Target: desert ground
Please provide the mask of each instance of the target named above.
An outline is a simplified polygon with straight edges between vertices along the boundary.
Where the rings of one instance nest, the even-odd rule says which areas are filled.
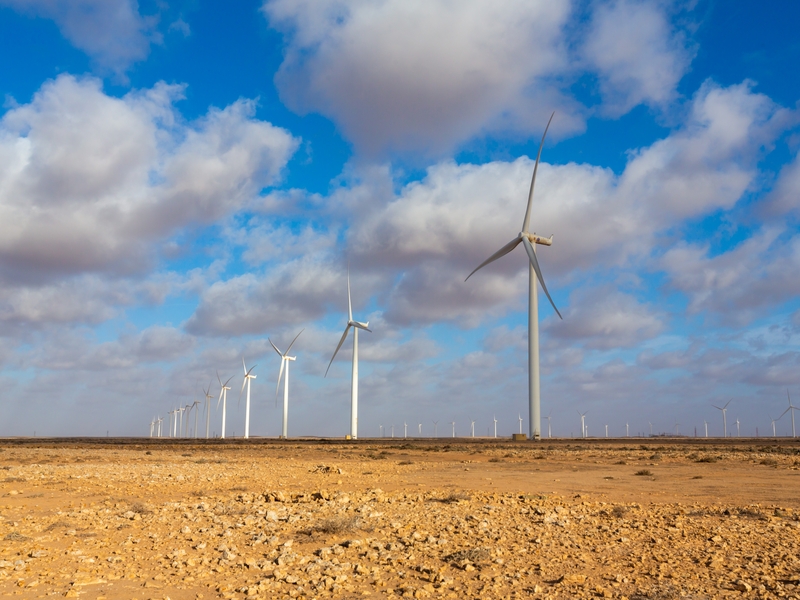
[[[43,597],[164,599],[227,598],[624,598],[631,600],[686,598],[800,598],[800,443],[791,439],[651,439],[513,441],[490,439],[396,439],[332,440],[0,439],[0,596],[5,597]]]

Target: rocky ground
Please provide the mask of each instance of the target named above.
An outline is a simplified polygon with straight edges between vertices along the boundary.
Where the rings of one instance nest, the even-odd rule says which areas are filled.
[[[154,443],[150,440],[54,441],[0,440],[0,595],[6,597],[155,598],[509,598],[616,598],[664,600],[675,598],[800,598],[800,444],[760,440],[714,443],[619,440],[611,443],[462,441],[397,439],[350,442]]]

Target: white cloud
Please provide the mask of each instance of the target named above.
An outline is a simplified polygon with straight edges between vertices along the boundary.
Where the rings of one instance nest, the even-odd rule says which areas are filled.
[[[51,19],[56,23],[64,37],[76,47],[87,53],[101,68],[121,75],[131,64],[147,57],[151,43],[160,41],[160,35],[154,29],[158,19],[144,17],[139,14],[137,0],[0,0],[0,4],[8,6],[20,12]]]
[[[636,0],[613,0],[609,2],[596,2],[582,49],[583,58],[593,71],[597,72],[604,101],[601,110],[606,114],[614,116],[622,115],[638,104],[648,104],[652,106],[664,106],[675,99],[677,86],[691,63],[692,53],[686,47],[686,40],[683,34],[674,30],[670,23],[661,3]]]
[[[643,342],[656,336],[664,329],[664,318],[650,307],[639,302],[633,297],[620,291],[609,285],[592,288],[585,286],[571,298],[570,307],[564,314],[564,322],[549,320],[545,328],[551,337],[564,341],[571,345],[580,344],[588,348],[605,350],[637,346]]]
[[[576,112],[575,103],[545,81],[569,68],[562,30],[571,14],[568,0],[538,1],[503,0],[490,3],[474,0],[460,2],[389,0],[375,2],[338,0],[314,1],[267,0],[263,9],[272,26],[286,32],[288,44],[284,61],[275,79],[284,101],[299,112],[317,111],[332,117],[361,150],[371,153],[388,149],[441,153],[483,131],[500,128],[520,128],[527,133],[538,130],[556,105],[565,111],[556,127],[562,131],[581,128],[580,119],[568,116]]]
[[[481,1],[335,0],[313,1],[265,0],[262,10],[273,27],[284,32],[287,50],[276,79],[283,101],[300,113],[316,111],[332,118],[361,152],[370,155],[394,151],[441,155],[474,138],[498,132],[520,138],[539,131],[553,108],[560,111],[553,133],[557,136],[582,131],[588,110],[576,101],[568,87],[586,72],[598,75],[604,100],[601,110],[616,116],[641,103],[664,106],[676,97],[676,87],[693,56],[686,48],[686,39],[670,25],[663,3],[623,1],[595,4],[586,27],[580,24],[585,15],[569,0],[500,0],[489,3]]]
[[[44,84],[30,103],[7,111],[0,123],[0,271],[24,279],[35,273],[41,277],[97,271],[135,272],[146,268],[156,243],[186,226],[213,222],[253,200],[265,186],[276,182],[298,142],[288,132],[253,118],[254,104],[243,99],[222,110],[213,109],[195,123],[183,124],[172,104],[182,96],[182,87],[163,84],[116,99],[103,93],[97,79],[79,79],[65,75]]]

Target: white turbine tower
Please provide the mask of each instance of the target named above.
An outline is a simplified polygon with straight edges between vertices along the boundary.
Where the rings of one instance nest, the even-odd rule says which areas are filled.
[[[585,416],[588,412],[588,411],[581,413],[576,409],[581,418],[581,427],[582,437],[585,438],[586,436]]]
[[[207,408],[206,421],[206,439],[210,438],[209,437],[210,427],[210,411],[211,401],[214,397],[210,393],[211,386],[213,382],[213,379],[209,385],[208,389],[203,389],[206,401]]]
[[[548,438],[551,438],[551,423],[552,409],[546,418],[547,418],[548,422]]]
[[[738,418],[736,419],[737,433],[737,437],[740,437],[740,422]]]
[[[512,240],[478,266],[467,278],[483,267],[509,253],[522,242],[529,259],[529,299],[528,332],[529,406],[529,431],[532,439],[540,439],[540,402],[539,351],[538,296],[537,278],[559,318],[563,318],[554,303],[546,287],[536,255],[535,244],[552,246],[552,237],[546,238],[529,232],[534,186],[544,140],[553,117],[553,112],[542,136],[533,172],[526,211],[521,232]]]
[[[251,374],[257,365],[255,365],[248,371],[243,356],[242,360],[243,364],[244,376],[242,387],[240,391],[239,401],[241,400],[241,396],[246,386],[247,388],[245,414],[245,418],[244,439],[249,439],[250,404],[251,388],[251,380],[256,378],[257,376]]]
[[[708,438],[708,422],[704,420],[705,432],[705,437]]]
[[[164,419],[159,416],[157,420],[158,428],[158,432],[157,437],[161,438],[162,436],[162,424],[163,420]]]
[[[521,415],[518,414],[519,426],[519,433],[522,434],[522,426],[523,420],[521,416]]]
[[[627,421],[625,426],[626,428],[626,437],[629,437],[629,424]]]
[[[438,437],[438,421],[433,421],[434,425],[434,436],[435,438]]]
[[[422,423],[418,423],[418,437],[422,437]]]
[[[770,416],[772,415],[768,415],[770,418],[773,431],[773,437],[777,437],[776,434],[776,422],[781,418],[779,417],[778,419],[774,419]]]
[[[731,398],[723,407],[719,407],[715,405],[711,405],[715,408],[722,411],[723,423],[724,433],[723,437],[727,437],[727,422],[726,417],[727,407],[732,400]]]
[[[650,433],[651,438],[653,434],[653,426],[652,422],[648,422],[649,423]]]
[[[474,432],[475,420],[471,420],[471,437],[474,438]]]
[[[226,435],[226,415],[227,395],[227,391],[231,389],[228,384],[234,376],[230,377],[223,385],[217,371],[218,381],[221,387],[220,394],[218,401],[218,410],[221,401],[222,405],[222,414],[221,439],[225,439]]]
[[[365,323],[354,321],[352,313],[352,308],[349,273],[349,268],[348,266],[347,280],[348,302],[348,321],[345,330],[326,370],[325,377],[335,357],[344,342],[351,327],[353,328],[353,347],[352,366],[351,389],[351,416],[350,435],[351,439],[357,439],[358,419],[358,330],[361,329],[371,332],[368,328],[369,321]]]
[[[276,404],[279,391],[281,379],[285,370],[286,378],[284,382],[283,417],[282,418],[282,432],[281,437],[284,439],[288,438],[288,399],[289,377],[289,362],[297,359],[288,355],[293,345],[304,329],[291,341],[285,353],[281,353],[277,346],[268,339],[272,346],[281,358],[281,364],[276,389]]]
[[[455,421],[453,421],[452,423],[451,421],[452,429],[452,436],[454,439],[455,435]]]
[[[605,428],[605,437],[608,438],[608,426],[606,423]]]
[[[494,431],[494,437],[497,438],[497,422],[496,415],[493,415]]]
[[[199,409],[195,408],[202,403],[198,400],[195,400],[192,405],[192,408],[195,409],[195,419],[194,434],[194,438],[197,438],[197,427],[198,415]]]

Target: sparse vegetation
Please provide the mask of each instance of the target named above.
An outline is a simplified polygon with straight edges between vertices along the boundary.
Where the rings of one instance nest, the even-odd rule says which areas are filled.
[[[466,549],[449,554],[444,557],[444,561],[460,565],[467,563],[478,564],[488,562],[491,556],[489,549],[484,547],[477,547],[479,548]]]
[[[652,476],[653,473],[650,470],[646,469],[642,469],[635,472],[636,477],[637,476]]]
[[[313,530],[325,534],[338,534],[351,533],[357,530],[361,529],[361,522],[359,518],[354,516],[340,516],[326,519],[317,523]]]

